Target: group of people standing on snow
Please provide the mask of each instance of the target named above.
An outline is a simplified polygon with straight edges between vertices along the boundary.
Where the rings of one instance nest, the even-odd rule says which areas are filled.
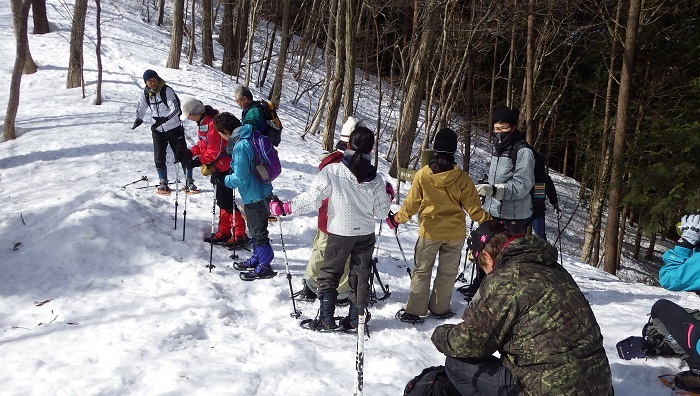
[[[151,107],[155,165],[160,179],[159,192],[170,192],[165,164],[165,149],[169,144],[186,175],[185,191],[195,191],[191,169],[198,167],[211,177],[220,209],[218,232],[213,235],[217,243],[233,243],[246,237],[246,225],[236,208],[234,190],[241,194],[253,248],[252,257],[237,266],[246,271],[243,280],[265,279],[275,275],[270,264],[274,256],[267,234],[268,217],[319,211],[318,231],[314,240],[315,259],[308,262],[305,286],[320,299],[319,315],[308,327],[321,332],[356,329],[367,308],[376,219],[382,219],[393,229],[418,214],[420,229],[414,252],[415,261],[408,300],[397,316],[402,321],[416,323],[429,313],[438,318],[449,317],[451,299],[465,239],[474,261],[485,275],[460,323],[437,326],[432,338],[437,349],[447,355],[446,370],[459,394],[568,394],[603,395],[612,393],[610,370],[603,346],[601,333],[590,306],[570,275],[557,261],[557,250],[540,237],[524,235],[533,212],[530,191],[534,183],[534,155],[526,146],[512,156],[506,150],[524,137],[517,129],[517,113],[507,108],[497,109],[491,122],[497,139],[487,180],[476,184],[456,164],[457,134],[448,128],[439,131],[433,139],[434,158],[418,172],[400,211],[390,212],[394,191],[371,162],[375,133],[350,118],[344,127],[336,152],[326,154],[308,191],[284,202],[273,198],[271,184],[262,183],[251,174],[253,150],[249,136],[265,124],[248,88],[239,85],[234,92],[234,100],[243,110],[242,121],[230,113],[221,113],[193,98],[179,105],[176,95],[152,69],[144,72],[145,89],[140,98],[134,129],[141,124],[147,108]],[[199,143],[187,150],[181,120],[197,122]],[[348,293],[349,314],[336,324],[335,309],[341,293]],[[467,236],[466,214],[480,225]],[[437,275],[431,289],[431,273],[437,257]],[[491,356],[499,350],[500,359]]]
[[[159,177],[158,194],[171,194],[166,165],[166,147],[170,146],[176,163],[180,163],[186,176],[185,192],[191,194],[199,192],[192,177],[193,168],[200,168],[202,175],[209,176],[214,189],[216,202],[220,209],[217,231],[209,237],[203,238],[205,242],[233,247],[245,246],[252,243],[253,251],[251,257],[239,265],[239,269],[246,272],[240,277],[245,280],[265,279],[274,276],[271,264],[274,254],[269,242],[267,227],[269,212],[268,205],[272,198],[272,184],[260,182],[251,172],[254,154],[250,138],[254,130],[262,131],[266,124],[265,119],[247,87],[239,86],[234,90],[234,98],[242,109],[242,122],[234,114],[219,111],[193,98],[188,98],[181,103],[174,91],[155,71],[149,69],[144,72],[143,77],[146,86],[139,97],[133,130],[142,124],[146,111],[150,109],[153,122],[151,126],[156,170]],[[188,150],[182,123],[185,119],[197,123],[198,142]],[[234,188],[240,193],[247,224],[235,202]]]

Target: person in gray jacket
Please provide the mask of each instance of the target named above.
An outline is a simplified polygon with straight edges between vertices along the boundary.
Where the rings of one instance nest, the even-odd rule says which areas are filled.
[[[197,190],[192,178],[192,169],[188,167],[191,155],[186,142],[183,128],[180,118],[181,113],[180,102],[176,94],[155,71],[149,69],[144,72],[143,77],[146,86],[140,95],[136,111],[136,119],[131,129],[133,130],[143,123],[143,119],[148,109],[150,109],[153,122],[151,127],[154,151],[154,158],[156,169],[160,183],[156,192],[160,194],[170,194],[171,190],[168,185],[168,180],[166,162],[166,148],[170,145],[176,163],[180,162],[187,177],[185,191]]]
[[[515,234],[525,234],[532,212],[531,192],[535,179],[534,175],[535,159],[532,150],[519,142],[526,139],[517,128],[518,112],[504,106],[497,109],[493,114],[492,123],[495,139],[487,182],[476,184],[477,193],[484,197],[483,209],[495,219],[503,221],[510,233]],[[510,153],[515,147],[519,147],[515,162],[511,158]]]

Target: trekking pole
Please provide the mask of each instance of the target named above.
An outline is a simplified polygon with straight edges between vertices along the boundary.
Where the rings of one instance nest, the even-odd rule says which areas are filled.
[[[187,211],[186,213],[187,207],[188,195],[186,192],[185,197],[183,211],[183,230],[182,239],[183,243],[185,241],[186,225],[186,217]]]
[[[357,339],[356,350],[356,364],[357,380],[355,386],[354,396],[363,396],[363,376],[364,354],[364,346],[365,324],[365,310],[362,310],[362,312],[358,313]]]
[[[236,227],[236,214],[238,210],[237,205],[235,199],[235,189],[232,189],[232,195],[233,211],[231,214],[231,221],[232,227],[231,232],[233,243],[233,253],[230,257],[235,264],[235,260],[239,259],[239,257],[236,253],[236,241],[235,237]]]
[[[556,214],[557,218],[557,225],[558,235],[557,239],[559,243],[560,264],[561,265],[563,266],[563,257],[561,239],[561,235],[562,231],[560,225],[561,212],[559,209],[559,213]]]
[[[462,281],[460,282],[466,283],[466,278],[463,276],[466,271],[467,264],[469,251],[467,246],[467,249],[465,250],[464,267],[462,271],[457,278],[457,280]],[[469,231],[467,235],[468,238],[469,236],[473,230],[474,222],[475,221],[471,220]],[[472,268],[472,281],[473,279],[473,266]]]
[[[397,244],[400,250],[404,260],[406,264],[406,269],[409,275],[410,278],[411,274],[411,271],[409,267],[409,265],[404,252],[401,245],[398,235],[398,227],[397,227],[395,228],[394,229],[395,236],[397,243]],[[392,215],[394,214],[390,212]]]
[[[215,267],[212,262],[213,258],[213,248],[214,242],[213,244],[214,236],[214,225],[217,199],[216,198],[217,184],[214,184],[214,197],[212,209],[211,231],[210,238],[210,255],[208,267],[211,274],[211,269]]]
[[[177,161],[175,162],[176,170],[176,174],[175,187],[176,191],[175,198],[175,220],[174,229],[177,230],[177,224],[178,206],[179,186],[179,171]]]
[[[277,216],[277,222],[279,226],[280,238],[283,252],[285,260],[286,273],[286,277],[288,281],[290,292],[290,297],[292,302],[293,308],[293,312],[289,315],[294,318],[298,318],[301,316],[302,312],[296,308],[293,289],[292,284],[292,278],[291,274],[289,270],[289,264],[283,237],[283,231],[281,223],[282,221],[281,217]],[[286,215],[282,201],[275,195],[273,195],[272,199],[279,204],[282,211],[282,216]]]
[[[377,243],[375,247],[375,254],[371,262],[370,285],[370,289],[369,304],[373,305],[379,301],[382,301],[390,297],[391,293],[388,285],[384,285],[378,273],[377,265],[378,263],[379,239],[381,236],[383,221],[380,221],[379,231],[377,238]],[[375,290],[374,281],[375,276],[383,293],[383,296],[378,298]]]
[[[140,179],[137,180],[126,184],[120,187],[122,188],[126,188],[127,186],[135,184],[142,181],[147,181],[148,183],[148,179],[146,175],[142,175]]]

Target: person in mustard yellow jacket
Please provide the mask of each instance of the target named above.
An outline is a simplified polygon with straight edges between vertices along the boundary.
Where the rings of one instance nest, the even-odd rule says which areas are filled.
[[[436,134],[433,145],[435,155],[431,162],[416,173],[410,189],[400,210],[387,218],[387,222],[392,229],[400,224],[409,221],[414,214],[418,213],[420,223],[419,238],[416,244],[414,254],[414,269],[411,275],[411,283],[409,296],[404,308],[397,313],[397,318],[404,322],[413,323],[423,322],[421,316],[426,316],[428,311],[438,318],[443,318],[455,315],[450,310],[452,292],[459,270],[461,254],[466,236],[466,212],[472,220],[480,223],[491,220],[491,216],[482,209],[480,199],[472,179],[456,165],[454,154],[457,149],[457,135],[452,129],[444,128]],[[437,273],[431,293],[430,286],[432,271],[437,256],[438,259]]]

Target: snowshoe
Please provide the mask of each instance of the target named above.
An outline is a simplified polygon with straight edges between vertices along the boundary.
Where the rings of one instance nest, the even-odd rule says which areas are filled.
[[[439,314],[431,313],[431,316],[436,319],[442,320],[451,318],[457,314],[449,309],[447,312],[443,314]]]
[[[658,377],[659,381],[673,390],[676,395],[700,395],[700,373],[694,370],[687,370],[674,375],[672,374],[662,375]]]
[[[273,271],[269,266],[262,265],[257,267],[252,271],[246,272],[242,272],[238,275],[242,280],[249,281],[257,280],[262,279],[269,279],[276,276],[277,272]]]
[[[335,325],[335,327],[331,327],[324,323],[320,319],[305,319],[300,322],[300,327],[310,330],[323,333],[345,332],[343,328]],[[335,321],[342,320],[342,317],[334,317]]]
[[[167,179],[162,179],[161,178],[160,183],[157,187],[156,194],[161,195],[169,195],[171,192],[170,186],[169,188]]]
[[[223,244],[227,249],[232,250],[235,248],[244,248],[249,245],[250,245],[251,241],[251,239],[246,235],[242,235],[244,236],[236,237],[232,237],[230,238],[224,243]]]
[[[424,322],[424,319],[416,315],[406,313],[404,309],[401,309],[396,313],[395,318],[405,323],[415,324],[419,324]]]
[[[343,327],[344,331],[351,332],[357,332],[357,325],[353,325],[350,314],[340,320],[338,324]],[[367,325],[371,319],[371,313],[366,310],[365,313],[365,331],[368,335],[368,329]]]
[[[230,238],[230,234],[226,234],[221,232],[222,231],[218,231],[214,234],[213,239],[213,243],[218,245],[225,244],[228,240]],[[203,241],[207,243],[212,243],[212,237],[211,236],[203,238]]]
[[[181,189],[189,195],[194,194],[198,194],[201,192],[200,191],[195,184],[194,185],[193,179],[187,179],[185,186]]]
[[[304,285],[303,289],[293,294],[293,298],[298,301],[308,302],[310,303],[315,301],[318,295],[314,292],[304,283]]]
[[[647,357],[644,351],[644,338],[636,336],[631,336],[617,343],[616,346],[617,351],[620,358],[626,360],[630,360],[636,358],[645,358]]]
[[[273,223],[278,221],[278,218],[274,216],[269,216],[268,219],[268,223]]]
[[[242,262],[234,262],[232,266],[235,269],[239,271],[249,271],[254,270],[258,265],[258,263],[257,258],[253,257],[249,258],[249,259]]]

